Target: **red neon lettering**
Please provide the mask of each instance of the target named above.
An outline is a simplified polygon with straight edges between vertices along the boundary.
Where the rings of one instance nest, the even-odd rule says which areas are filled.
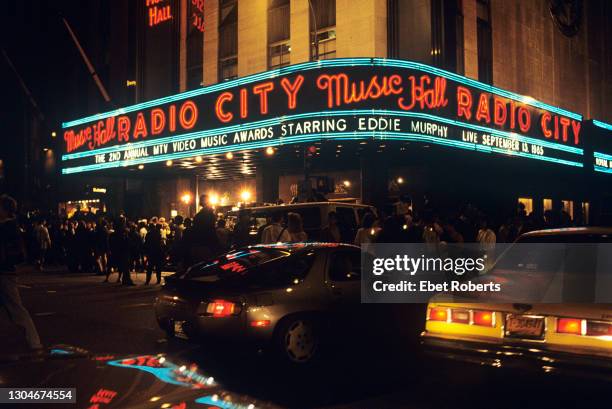
[[[554,118],[554,126],[555,124],[554,131],[554,139],[557,140],[559,139],[559,118],[560,117],[556,116]]]
[[[169,108],[169,131],[173,133],[176,129],[176,106],[172,104]]]
[[[223,122],[228,122],[233,119],[233,115],[231,112],[227,112],[223,111],[223,104],[227,101],[233,101],[233,95],[229,92],[222,92],[218,97],[215,104],[215,112],[218,119]]]
[[[143,138],[148,136],[148,133],[144,116],[142,112],[140,112],[137,116],[133,135],[134,139],[136,139],[142,136]]]
[[[485,94],[481,94],[479,98],[478,106],[476,114],[476,120],[480,121],[484,120],[486,123],[490,123],[490,119],[489,104],[488,96]]]
[[[572,120],[571,125],[572,123],[572,127],[574,138],[574,144],[578,145],[580,140],[579,136],[580,134],[581,126],[581,122],[574,120]]]
[[[516,106],[512,100],[510,103],[510,129],[515,129],[515,118]]]
[[[160,134],[164,130],[166,120],[164,111],[158,108],[151,110],[151,134],[154,135]]]
[[[248,106],[247,102],[248,92],[246,88],[244,88],[240,90],[240,112],[241,118],[246,118],[248,114]]]
[[[343,104],[347,104],[359,102],[365,99],[377,99],[383,96],[388,96],[392,94],[397,95],[403,93],[402,81],[400,75],[383,76],[381,80],[376,75],[371,78],[366,87],[366,81],[351,82],[346,74],[342,73],[333,75],[323,74],[318,77],[316,83],[318,88],[322,90],[327,90],[328,104],[329,108]]]
[[[265,115],[268,111],[268,92],[274,89],[274,82],[267,82],[253,87],[253,93],[260,96],[260,113]]]
[[[507,110],[505,102],[499,98],[494,97],[494,121],[495,125],[502,126],[505,124],[507,117]]]
[[[561,117],[559,120],[560,125],[561,123],[562,131],[562,138],[563,142],[567,142],[568,136],[568,129],[570,125],[570,119],[569,119],[565,117]]]
[[[411,104],[405,105],[403,97],[398,99],[398,104],[401,109],[406,110],[410,110],[414,108],[418,101],[421,109],[425,109],[424,108],[432,109],[446,106],[448,102],[445,95],[446,91],[446,78],[435,77],[433,88],[427,89],[425,88],[431,84],[431,78],[427,75],[422,75],[419,80],[419,85],[416,84],[416,78],[410,75],[409,80],[411,84]]]
[[[549,139],[552,135],[552,131],[548,128],[548,124],[549,124],[551,119],[551,115],[549,113],[545,112],[546,113],[543,113],[540,119],[541,128],[544,136]]]
[[[529,111],[524,107],[522,106],[518,108],[518,121],[520,130],[524,133],[528,132],[530,128],[531,124],[531,117]]]
[[[198,115],[198,110],[196,104],[192,101],[186,101],[181,107],[179,113],[179,121],[183,129],[187,130],[193,128],[193,127],[197,121]],[[187,117],[189,112],[189,120]]]
[[[471,117],[472,97],[471,92],[466,88],[458,85],[457,90],[457,117],[465,117],[468,121]]]
[[[295,109],[297,104],[297,94],[302,85],[304,81],[303,75],[298,75],[292,84],[286,77],[281,80],[281,85],[288,97],[288,109]]]

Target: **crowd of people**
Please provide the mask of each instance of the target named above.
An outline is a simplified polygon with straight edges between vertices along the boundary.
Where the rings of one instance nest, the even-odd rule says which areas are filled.
[[[414,212],[409,199],[404,196],[394,207],[364,213],[358,226],[351,225],[332,212],[327,215],[327,220],[318,232],[304,231],[302,216],[296,212],[272,212],[264,223],[254,232],[255,223],[248,211],[240,211],[231,223],[222,215],[216,214],[212,208],[205,205],[192,219],[179,216],[167,220],[163,217],[153,217],[149,219],[131,220],[122,215],[114,217],[98,213],[93,215],[78,211],[70,218],[59,218],[41,214],[21,220],[29,261],[41,270],[50,265],[65,265],[70,272],[94,273],[103,276],[105,281],[109,281],[112,274],[117,274],[116,281],[133,286],[131,272],[146,273],[145,283],[150,284],[153,277],[160,283],[162,270],[170,263],[175,269],[181,269],[230,249],[261,243],[321,241],[351,243],[358,245],[366,243],[439,243],[479,243],[483,245],[499,242],[511,243],[522,233],[539,228],[569,226],[572,219],[561,209],[548,210],[541,220],[525,212],[525,207],[519,204],[514,215],[497,227],[483,212],[471,205],[467,205],[457,212],[441,212],[429,203],[419,212]],[[207,197],[203,195],[200,203],[207,203]]]

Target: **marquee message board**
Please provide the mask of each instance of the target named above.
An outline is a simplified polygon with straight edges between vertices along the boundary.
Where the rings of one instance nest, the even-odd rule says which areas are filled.
[[[583,168],[582,117],[578,114],[423,64],[396,60],[363,58],[328,60],[300,64],[258,74],[84,118],[63,124],[64,155],[62,172],[66,174],[227,152],[322,140],[391,140],[423,142],[493,154],[510,155]]]

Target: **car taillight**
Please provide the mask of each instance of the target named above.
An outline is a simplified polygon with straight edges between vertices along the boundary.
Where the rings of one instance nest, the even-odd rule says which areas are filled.
[[[254,320],[256,321],[251,321],[250,324],[251,327],[266,327],[270,325],[270,320]]]
[[[493,327],[495,326],[495,313],[492,311],[488,311],[475,310],[473,313],[473,324],[475,325]]]
[[[584,320],[572,318],[558,318],[557,323],[557,332],[559,333],[579,335],[583,335],[585,331],[584,331],[583,327],[585,323]]]
[[[587,321],[586,328],[586,335],[591,336],[612,336],[612,324],[610,323],[594,321]]]
[[[228,301],[222,300],[215,300],[207,305],[206,312],[214,317],[224,317],[229,316],[235,313],[236,309],[236,304]]]
[[[451,309],[451,322],[456,323],[470,324],[470,310]]]
[[[436,307],[434,308],[430,308],[428,312],[428,319],[432,321],[447,321],[448,319],[448,309],[446,308]]]

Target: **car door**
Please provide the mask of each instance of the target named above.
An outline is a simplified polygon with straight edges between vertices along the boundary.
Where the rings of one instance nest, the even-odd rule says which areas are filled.
[[[328,254],[326,277],[326,285],[330,301],[330,317],[332,321],[334,332],[338,334],[346,334],[351,332],[357,327],[361,308],[360,291],[361,267],[360,250],[356,248],[345,248],[332,251]],[[335,337],[341,339],[344,337]]]

